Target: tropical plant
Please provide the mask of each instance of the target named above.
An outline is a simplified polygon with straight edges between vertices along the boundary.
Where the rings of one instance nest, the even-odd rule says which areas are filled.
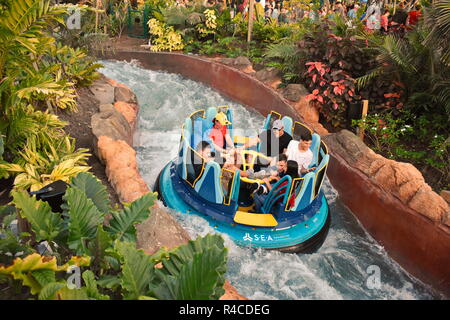
[[[226,270],[227,250],[223,244],[223,239],[217,235],[207,235],[171,250],[162,249],[153,255],[148,255],[142,250],[136,248],[135,237],[135,225],[146,219],[156,198],[155,194],[149,193],[120,209],[111,210],[106,189],[93,175],[81,172],[77,177],[73,178],[64,196],[63,214],[55,213],[47,203],[36,199],[23,192],[13,192],[13,206],[0,207],[0,215],[5,215],[0,230],[0,234],[6,234],[10,224],[18,214],[31,224],[32,242],[28,234],[20,235],[9,232],[7,237],[0,237],[0,251],[9,253],[8,259],[0,260],[5,266],[0,266],[0,286],[3,282],[3,292],[22,286],[30,288],[26,297],[36,296],[40,299],[81,300],[118,299],[217,299],[223,295],[224,274]],[[80,275],[84,283],[77,288],[71,288],[65,278],[67,270],[85,268]],[[113,213],[108,225],[104,226],[104,219],[108,213]],[[44,253],[37,247],[42,246],[43,240],[46,244],[48,250]]]
[[[377,78],[383,78],[385,82],[391,82],[402,88],[404,92],[403,100],[407,105],[415,110],[420,114],[436,110],[436,106],[442,107],[449,116],[450,112],[450,84],[449,80],[450,74],[450,68],[443,55],[444,51],[437,45],[435,46],[428,44],[427,40],[430,33],[427,27],[424,23],[420,23],[417,27],[410,31],[402,38],[397,37],[394,35],[388,35],[380,42],[371,42],[371,48],[377,52],[376,59],[376,65],[364,76],[357,79],[357,82],[360,87],[365,87],[370,84],[370,80]],[[446,43],[449,45],[450,41]]]
[[[88,171],[90,169],[86,161],[89,156],[88,149],[81,149],[75,150],[75,143],[73,138],[65,136],[58,142],[52,139],[49,144],[40,148],[39,147],[36,139],[28,139],[23,151],[18,152],[19,158],[13,163],[8,163],[0,164],[0,169],[6,170],[8,173],[16,175],[14,182],[14,189],[36,191],[55,181],[60,180],[67,182],[79,173]]]
[[[0,136],[0,175],[0,179],[5,178],[7,178],[9,175],[6,169],[2,168],[1,166],[7,164],[7,162],[3,160],[4,148],[4,142],[2,136]]]
[[[49,56],[43,61],[44,67],[50,68],[55,65],[59,67],[57,72],[61,72],[61,76],[67,81],[73,83],[76,87],[89,86],[94,81],[98,79],[101,75],[96,70],[104,65],[95,62],[94,58],[88,56],[84,49],[76,48],[75,49],[68,46],[64,46],[58,43],[54,46],[52,46]]]
[[[168,26],[155,19],[149,19],[148,24],[150,29],[151,39],[151,43],[150,50],[154,52],[165,50],[169,51],[178,50],[182,50],[184,46],[183,40],[181,34],[174,30],[173,26]]]

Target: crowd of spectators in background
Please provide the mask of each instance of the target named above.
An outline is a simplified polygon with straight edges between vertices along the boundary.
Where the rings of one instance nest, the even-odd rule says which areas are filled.
[[[416,25],[421,15],[421,8],[419,4],[401,2],[395,7],[383,7],[382,2],[362,0],[358,1],[350,0],[324,0],[324,3],[319,9],[312,4],[308,5],[301,4],[297,5],[284,5],[282,0],[266,0],[264,7],[260,0],[254,0],[255,8],[255,19],[264,19],[267,21],[275,21],[279,23],[294,23],[305,18],[316,20],[322,17],[326,17],[333,18],[336,14],[342,17],[349,23],[355,19],[361,20],[365,25],[367,29],[373,31],[378,30],[384,33],[401,28],[406,29]],[[222,8],[228,7],[232,9],[232,14],[241,13],[244,17],[248,17],[250,0],[204,0],[204,6]],[[179,6],[189,6],[193,4],[193,0],[176,0]]]
[[[377,30],[384,33],[401,29],[405,30],[417,24],[421,14],[421,8],[419,4],[408,4],[401,2],[395,7],[388,8],[383,6],[382,2],[362,0],[358,1],[350,0],[325,0],[323,5],[319,9],[313,5],[307,5],[301,4],[293,6],[289,6],[283,5],[283,0],[266,0],[264,7],[260,0],[254,0],[255,10],[254,19],[264,19],[267,21],[282,23],[294,23],[305,18],[316,20],[322,17],[332,18],[337,15],[343,17],[348,23],[352,23],[352,20],[357,19],[361,20],[364,24],[367,30],[372,31]],[[233,15],[239,13],[248,18],[250,0],[204,0],[203,3],[206,7],[215,7],[220,9],[227,7],[231,8]],[[189,0],[177,0],[177,6],[187,7],[193,5],[195,1]]]

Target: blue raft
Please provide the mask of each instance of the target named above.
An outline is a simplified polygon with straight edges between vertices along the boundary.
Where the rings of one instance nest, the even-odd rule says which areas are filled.
[[[311,166],[317,168],[300,178],[293,179],[289,176],[285,176],[277,182],[262,203],[254,203],[251,194],[244,201],[240,192],[241,181],[253,182],[249,179],[240,177],[240,172],[223,169],[214,161],[205,162],[193,148],[202,140],[207,139],[205,132],[211,128],[212,120],[218,112],[223,111],[232,123],[232,111],[227,107],[214,107],[206,110],[199,110],[186,119],[183,126],[178,157],[167,164],[160,173],[155,184],[155,189],[166,206],[182,213],[199,215],[208,221],[210,225],[220,232],[225,233],[238,245],[274,249],[284,252],[297,252],[310,253],[316,251],[324,242],[330,226],[330,215],[326,197],[321,189],[329,159],[327,147],[320,139],[320,135],[314,134],[306,125],[274,112],[268,115],[263,129],[268,130],[275,119],[282,119],[286,130],[297,141],[303,130],[309,130],[314,140],[311,146],[314,156]],[[249,156],[243,159],[244,170],[253,166],[253,163],[247,163]],[[234,137],[235,145],[243,142],[246,137]],[[194,170],[192,163],[199,163],[202,171]],[[256,151],[250,150],[242,154],[258,154],[259,144]],[[293,194],[295,195],[295,203],[288,204]],[[232,125],[228,125],[229,132],[232,136]]]

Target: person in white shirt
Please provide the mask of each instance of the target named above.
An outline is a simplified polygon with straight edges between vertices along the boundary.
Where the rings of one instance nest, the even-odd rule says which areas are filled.
[[[286,155],[289,160],[293,160],[297,162],[299,170],[299,175],[303,175],[316,169],[314,168],[308,168],[311,163],[313,159],[313,154],[310,148],[312,142],[312,138],[311,134],[307,133],[301,136],[299,141],[291,140],[287,148]]]

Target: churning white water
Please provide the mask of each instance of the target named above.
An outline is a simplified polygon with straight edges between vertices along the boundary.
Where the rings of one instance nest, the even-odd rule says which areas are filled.
[[[229,251],[227,278],[238,290],[241,294],[251,299],[430,299],[443,298],[439,294],[409,275],[396,263],[388,257],[384,249],[368,235],[355,218],[339,200],[337,192],[326,179],[324,186],[325,193],[329,203],[332,220],[330,231],[322,247],[315,254],[288,254],[272,251],[239,247],[223,234]],[[165,164],[176,156],[180,137],[181,126],[185,118],[198,109],[212,106],[229,105],[234,111],[234,128],[243,128],[248,135],[249,130],[255,133],[262,127],[264,119],[260,114],[225,98],[215,91],[200,83],[183,78],[179,75],[152,71],[141,68],[137,63],[131,63],[112,61],[101,61],[105,67],[99,71],[111,78],[127,85],[136,93],[140,107],[138,127],[135,138],[138,162],[142,176],[149,186],[153,187],[158,174]],[[202,217],[172,212],[192,237],[216,232]]]

